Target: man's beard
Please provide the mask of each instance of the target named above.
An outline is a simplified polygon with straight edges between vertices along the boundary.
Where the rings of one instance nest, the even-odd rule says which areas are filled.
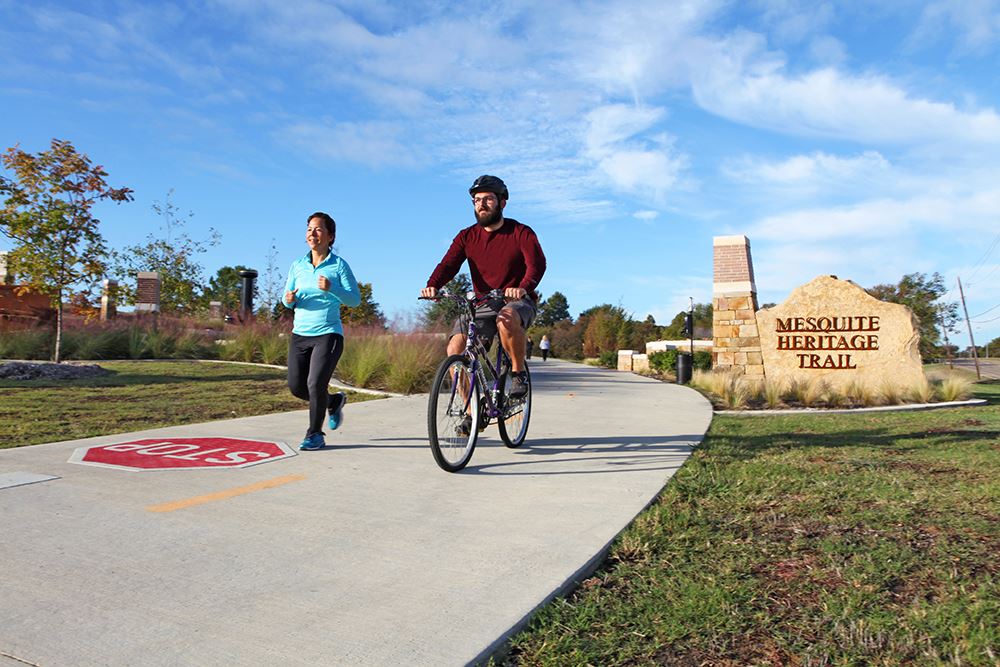
[[[497,208],[491,212],[485,212],[478,209],[475,213],[476,219],[479,225],[483,227],[488,227],[500,221],[502,217],[502,210],[498,205]]]

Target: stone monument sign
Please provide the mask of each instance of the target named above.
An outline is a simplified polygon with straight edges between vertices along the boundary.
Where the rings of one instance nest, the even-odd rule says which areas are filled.
[[[900,387],[913,386],[924,379],[918,346],[919,336],[918,323],[911,310],[903,305],[880,301],[851,281],[838,279],[834,276],[821,276],[794,290],[785,301],[774,307],[757,311],[756,318],[765,373],[769,381],[809,381],[820,377],[832,387],[843,389],[854,382],[877,388],[887,380]]]

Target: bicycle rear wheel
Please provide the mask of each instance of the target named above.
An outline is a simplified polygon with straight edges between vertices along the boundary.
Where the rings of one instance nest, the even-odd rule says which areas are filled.
[[[471,458],[478,438],[480,414],[480,399],[479,390],[467,358],[462,355],[451,355],[440,364],[431,388],[428,406],[428,434],[432,453],[437,464],[445,471],[456,472],[465,467]]]
[[[509,371],[504,375],[503,384],[501,417],[498,421],[499,432],[503,441],[508,448],[518,448],[524,441],[528,428],[531,413],[532,393],[530,374],[526,367],[525,372],[528,388],[526,395],[515,398],[510,397],[512,375]]]

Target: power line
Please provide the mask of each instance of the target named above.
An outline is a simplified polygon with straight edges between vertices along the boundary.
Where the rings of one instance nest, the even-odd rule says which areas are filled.
[[[973,280],[980,267],[987,259],[1000,242],[1000,233],[998,233],[984,254],[972,269],[972,275],[967,278],[967,284],[971,285],[971,280]]]
[[[977,318],[988,313],[997,308],[1000,307],[1000,304],[998,304],[974,316],[971,317],[976,318]]]
[[[975,283],[967,283],[968,287],[978,283],[986,280],[996,272],[1000,265],[994,265],[993,269],[981,279],[975,281]]]

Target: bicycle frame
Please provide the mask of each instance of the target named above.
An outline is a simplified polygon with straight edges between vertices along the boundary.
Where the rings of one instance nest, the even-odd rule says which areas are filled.
[[[510,360],[500,341],[497,341],[497,354],[495,364],[490,360],[488,351],[480,339],[476,325],[476,307],[492,299],[502,299],[503,295],[502,290],[493,290],[485,295],[471,298],[461,295],[442,293],[438,296],[461,302],[466,309],[469,321],[466,337],[466,347],[463,353],[469,360],[471,372],[470,384],[465,391],[463,410],[468,411],[473,389],[471,382],[477,382],[485,402],[484,416],[488,420],[501,417],[502,413],[499,399],[502,388],[500,384],[505,368],[510,366]]]
[[[469,358],[472,371],[472,376],[479,384],[482,395],[486,403],[486,416],[490,419],[501,417],[499,398],[502,387],[500,385],[503,374],[504,366],[509,364],[506,353],[499,341],[497,341],[497,353],[495,365],[492,367],[488,352],[479,337],[475,322],[475,311],[474,302],[470,301],[470,316],[465,354]],[[487,363],[483,363],[484,358]]]

